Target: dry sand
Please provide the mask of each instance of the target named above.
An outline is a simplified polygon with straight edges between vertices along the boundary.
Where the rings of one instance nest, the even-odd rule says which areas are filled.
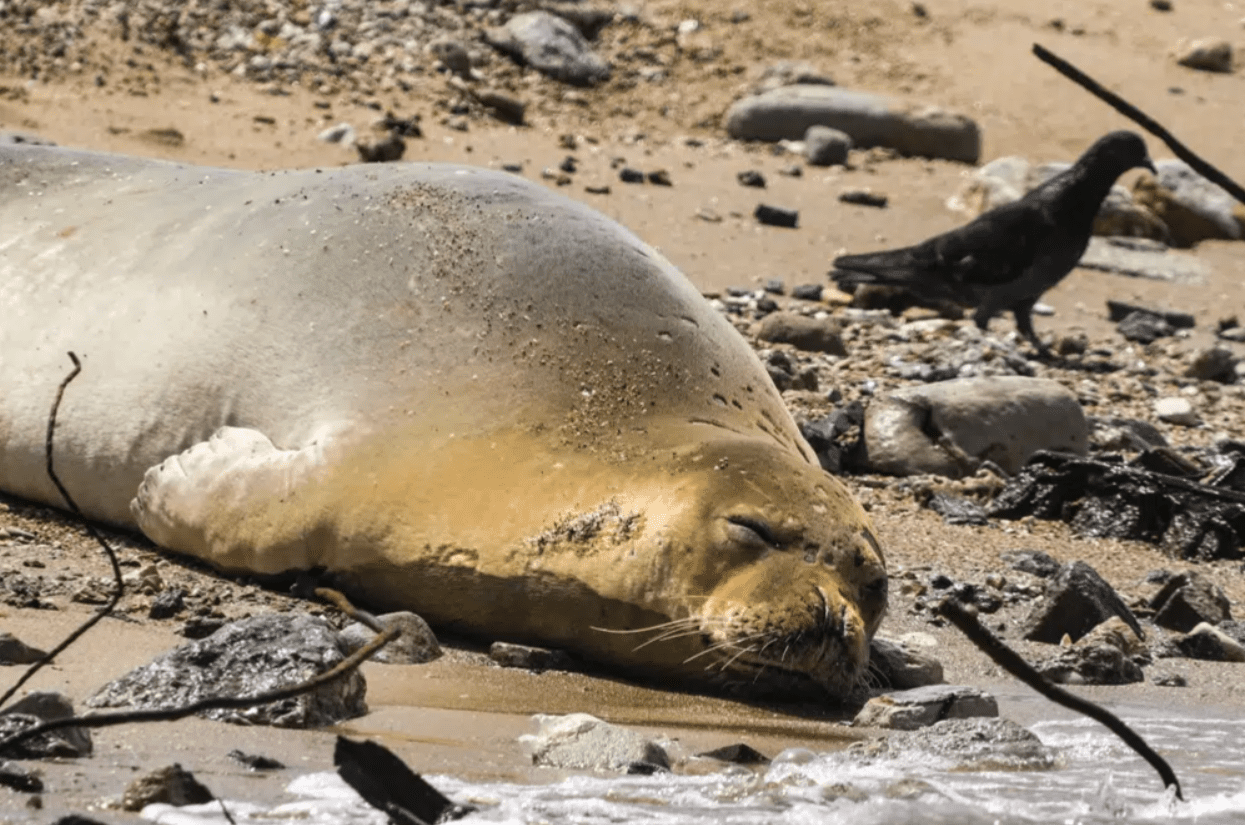
[[[714,62],[675,61],[670,82],[656,89],[592,89],[564,102],[556,90],[542,96],[525,128],[473,121],[467,133],[439,125],[440,79],[412,95],[380,95],[385,106],[400,114],[424,113],[425,138],[408,142],[406,159],[464,162],[488,166],[521,162],[530,179],[568,154],[558,137],[579,134],[580,171],[563,191],[616,218],[661,250],[704,291],[780,278],[788,284],[824,283],[829,260],[840,250],[862,251],[915,241],[963,221],[943,206],[969,168],[950,162],[906,159],[833,170],[808,169],[801,179],[776,174],[798,158],[725,141],[718,118],[759,67],[780,58],[809,59],[847,87],[909,95],[972,113],[985,131],[983,160],[1016,152],[1038,160],[1071,159],[1103,132],[1130,124],[1029,55],[1030,44],[1041,42],[1142,107],[1234,177],[1245,178],[1236,145],[1245,74],[1212,75],[1179,68],[1167,53],[1179,37],[1221,34],[1240,40],[1240,12],[1216,0],[1176,0],[1173,13],[1154,12],[1144,0],[1057,0],[1042,5],[1009,0],[929,0],[922,18],[905,2],[757,2],[745,27],[730,29],[731,3],[687,0],[641,4],[645,14],[667,25],[698,17],[723,51]],[[551,775],[528,768],[513,737],[529,730],[528,713],[584,711],[680,737],[694,747],[743,740],[770,754],[793,743],[826,748],[858,734],[797,709],[775,710],[637,687],[600,677],[500,671],[467,649],[423,668],[367,665],[372,713],[340,727],[342,733],[380,736],[421,772],[543,780]],[[352,159],[350,151],[313,140],[322,127],[344,120],[365,128],[378,114],[346,95],[331,99],[295,88],[277,97],[213,68],[198,74],[148,48],[138,58],[156,68],[141,97],[126,91],[124,62],[133,45],[103,44],[117,58],[109,85],[97,89],[89,71],[40,82],[0,76],[0,128],[29,130],[64,145],[250,169],[342,164]],[[85,812],[102,797],[117,795],[138,772],[179,761],[220,794],[248,798],[275,797],[284,780],[256,780],[223,755],[232,748],[274,756],[296,770],[330,766],[331,733],[244,729],[190,719],[176,724],[99,730],[93,759],[48,767],[44,817],[64,809]],[[1147,544],[1077,538],[1062,524],[1024,523],[952,528],[900,492],[858,487],[878,523],[892,572],[928,567],[971,581],[1000,568],[998,552],[1019,547],[1044,550],[1060,560],[1085,559],[1125,592],[1154,567],[1183,568]],[[1184,348],[1204,343],[1219,317],[1245,314],[1245,260],[1236,244],[1212,241],[1194,252],[1213,271],[1206,283],[1192,286],[1077,270],[1044,298],[1057,314],[1035,321],[1040,334],[1082,328],[1095,337],[1111,336],[1103,302],[1109,297],[1192,312],[1199,326]],[[0,608],[0,627],[36,645],[49,646],[88,609],[67,597],[84,576],[106,575],[97,551],[80,531],[19,502],[0,503],[0,524],[27,529],[58,549],[36,569],[20,544],[0,545],[0,570],[67,578],[53,610]],[[63,690],[80,700],[102,683],[179,642],[176,621],[145,620],[140,596],[131,596],[126,620],[109,619],[30,686]],[[1144,685],[1086,691],[1109,701],[1245,706],[1238,666],[1178,661],[1191,686],[1180,691]],[[121,553],[133,565],[157,559],[166,582],[220,590],[223,612],[231,616],[267,609],[284,598],[180,565],[131,537]],[[935,634],[950,682],[972,682],[1022,696],[952,632],[906,612],[907,601],[895,596],[887,631],[921,630]],[[620,157],[639,169],[668,169],[675,185],[669,188],[620,184],[609,162]],[[801,210],[799,230],[759,227],[750,215],[761,201]],[[1228,592],[1238,613],[1245,609],[1245,589],[1238,563],[1202,567]],[[888,209],[839,204],[835,195],[844,186],[867,185],[890,196]],[[771,183],[765,191],[739,187],[734,175],[747,168],[761,169]],[[143,132],[171,126],[186,136],[180,147],[155,142]],[[16,814],[25,797],[0,790],[0,820]],[[1004,706],[1023,718],[1045,713],[1039,703],[1021,700]],[[591,195],[583,187],[608,182],[611,194]],[[8,685],[20,669],[0,667],[0,681]],[[695,217],[704,208],[723,217],[717,224]],[[1170,156],[1151,138],[1152,156]],[[1011,329],[1011,319],[999,318],[993,328]]]

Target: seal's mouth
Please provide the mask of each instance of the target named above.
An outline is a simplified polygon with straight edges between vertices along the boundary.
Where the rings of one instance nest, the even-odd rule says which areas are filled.
[[[688,665],[701,660],[707,673],[721,683],[788,683],[794,678],[810,681],[832,696],[842,698],[850,694],[863,680],[868,662],[867,632],[859,617],[843,598],[833,598],[823,586],[813,586],[802,599],[789,598],[780,603],[761,604],[743,599],[724,609],[709,609],[700,615],[702,651],[689,658]]]

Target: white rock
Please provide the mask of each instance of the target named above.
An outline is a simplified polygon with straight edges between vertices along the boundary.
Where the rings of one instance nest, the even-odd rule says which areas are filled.
[[[1154,407],[1156,416],[1161,420],[1168,423],[1193,427],[1201,425],[1202,420],[1195,410],[1191,401],[1187,398],[1176,396],[1169,396],[1155,400]]]
[[[909,387],[873,401],[866,410],[864,433],[869,465],[873,471],[895,475],[936,474],[955,478],[973,474],[981,461],[990,460],[1009,473],[1016,473],[1032,453],[1041,450],[1054,450],[1084,455],[1088,447],[1088,423],[1075,394],[1054,380],[1013,376],[957,379]]]

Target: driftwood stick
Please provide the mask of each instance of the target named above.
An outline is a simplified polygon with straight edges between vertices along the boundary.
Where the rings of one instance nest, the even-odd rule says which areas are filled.
[[[1178,158],[1182,160],[1199,174],[1224,189],[1240,203],[1245,204],[1245,189],[1215,167],[1201,158],[1189,149],[1160,124],[1120,97],[1107,89],[1061,58],[1035,42],[1032,48],[1034,55],[1121,113],[1164,142]]]
[[[938,605],[937,612],[948,619],[994,662],[1018,679],[1050,700],[1089,717],[1102,724],[1118,736],[1154,768],[1166,787],[1174,786],[1177,798],[1184,800],[1179,781],[1170,765],[1121,719],[1097,704],[1076,695],[1048,681],[1022,658],[980,624],[975,610],[966,607],[954,599],[946,598]]]
[[[75,353],[69,351],[68,355],[74,368],[62,381],[58,388],[49,416],[45,440],[46,471],[69,508],[81,521],[83,528],[103,549],[111,564],[115,583],[114,592],[106,604],[42,658],[31,665],[12,687],[0,697],[0,708],[36,673],[112,611],[123,596],[124,585],[117,557],[110,545],[85,517],[55,473],[53,462],[54,435],[57,413],[67,386],[81,372],[81,364]]]
[[[72,727],[95,728],[140,722],[173,721],[207,710],[226,708],[245,708],[291,698],[316,689],[346,675],[400,635],[400,628],[394,627],[385,630],[329,671],[317,675],[299,684],[247,697],[210,697],[185,705],[169,708],[122,711],[47,721],[14,734],[0,741],[0,749],[47,732]]]

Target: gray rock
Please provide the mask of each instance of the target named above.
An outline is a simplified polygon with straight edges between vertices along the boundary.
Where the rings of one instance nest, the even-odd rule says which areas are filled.
[[[402,634],[375,654],[370,661],[388,664],[423,664],[439,658],[442,654],[437,638],[422,617],[407,610],[376,616],[384,628],[398,626]],[[341,630],[341,641],[348,656],[368,643],[377,634],[362,623],[354,623]]]
[[[228,624],[207,638],[185,644],[101,688],[86,703],[93,707],[159,708],[177,706],[213,696],[245,697],[298,684],[337,665],[348,655],[340,634],[322,618],[299,614],[262,615]],[[283,727],[321,727],[366,713],[364,677],[357,670],[310,693],[277,702],[244,709],[220,709],[204,711],[201,715],[214,719],[245,724],[268,724]]]
[[[46,656],[46,651],[28,645],[7,632],[0,632],[0,665],[13,665],[28,664],[38,661]]]
[[[870,644],[870,672],[883,686],[896,690],[907,690],[941,683],[945,680],[943,666],[938,660],[901,641],[875,637]]]
[[[1245,663],[1245,646],[1230,636],[1207,623],[1201,623],[1196,626],[1185,636],[1175,640],[1176,647],[1186,657],[1205,660]]]
[[[611,66],[593,51],[589,43],[579,29],[565,19],[545,11],[531,11],[512,16],[504,26],[487,31],[485,37],[489,44],[558,81],[581,86],[591,86],[609,79]]]
[[[1171,577],[1149,601],[1149,605],[1155,612],[1153,620],[1158,626],[1182,632],[1190,632],[1197,624],[1206,623],[1215,625],[1232,619],[1229,600],[1220,587],[1198,572],[1191,571]]]
[[[48,691],[32,692],[0,711],[0,739],[42,723],[72,717],[74,713],[72,702],[62,694]],[[70,758],[89,756],[93,753],[93,743],[89,728],[67,728],[50,732],[7,747],[0,751],[0,757],[21,759]]]
[[[131,782],[122,796],[121,807],[127,811],[136,812],[151,804],[162,803],[178,807],[212,802],[215,798],[211,791],[195,779],[192,773],[183,769],[178,763],[156,770]]]
[[[1154,400],[1154,407],[1155,415],[1163,422],[1196,428],[1203,422],[1189,399],[1182,396],[1169,396]]]
[[[851,136],[840,130],[821,125],[813,125],[808,128],[803,137],[806,159],[811,165],[820,166],[845,165],[852,145]]]
[[[960,719],[972,717],[998,717],[997,703],[993,696],[975,687],[950,685],[931,685],[908,690],[885,693],[870,699],[853,720],[853,726],[888,728],[898,730],[913,730],[948,719]]]
[[[334,144],[342,144],[349,145],[354,143],[356,138],[356,130],[350,123],[342,122],[333,126],[326,128],[317,135],[317,139],[323,142]]]
[[[489,648],[489,658],[502,667],[527,669],[536,671],[551,670],[576,670],[574,660],[563,651],[501,642],[495,642]]]
[[[762,69],[759,80],[752,88],[753,93],[758,94],[787,86],[800,84],[834,86],[834,81],[811,62],[796,60],[781,60]]]
[[[1108,417],[1104,418],[1090,417],[1091,439],[1095,447],[1102,450],[1117,452],[1125,450],[1142,451],[1154,448],[1167,446],[1167,442],[1157,428],[1145,421],[1116,417]]]
[[[1134,184],[1134,198],[1157,216],[1168,227],[1171,244],[1186,248],[1206,239],[1238,240],[1245,236],[1239,216],[1241,208],[1225,190],[1200,175],[1182,161],[1174,159],[1156,161],[1157,177],[1143,176]]]
[[[1192,314],[1133,304],[1115,300],[1107,300],[1109,319],[1113,322],[1118,322],[1137,312],[1145,313],[1159,317],[1174,329],[1192,329],[1196,324],[1196,320]]]
[[[1239,360],[1231,350],[1220,346],[1216,346],[1209,348],[1196,351],[1184,375],[1201,380],[1210,380],[1229,384],[1235,380],[1237,364]]]
[[[1021,636],[1028,640],[1057,644],[1066,634],[1076,641],[1113,616],[1119,616],[1139,638],[1144,638],[1144,634],[1131,611],[1112,587],[1091,567],[1083,561],[1075,561],[1064,566],[1054,578],[1049,581],[1043,599],[1022,623]]]
[[[816,84],[795,84],[742,99],[731,106],[726,115],[726,130],[734,139],[773,141],[802,139],[811,126],[819,125],[832,127],[850,135],[854,146],[865,147],[881,146],[892,148],[904,154],[976,163],[980,153],[981,136],[979,126],[969,117],[932,106],[924,106],[879,95]]]
[[[577,713],[564,716],[537,715],[532,718],[540,725],[537,734],[520,736],[519,742],[530,756],[534,765],[549,767],[606,771],[628,771],[636,764],[647,764],[669,769],[670,760],[666,750],[659,744],[634,731],[607,723],[588,714]]]
[[[1043,578],[1050,578],[1056,576],[1061,568],[1060,564],[1048,554],[1041,551],[1020,549],[1022,550],[1006,551],[1000,554],[1000,558],[1013,569]]]
[[[837,323],[828,317],[820,319],[792,312],[774,312],[764,318],[759,324],[756,330],[757,337],[764,341],[789,344],[802,351],[827,353],[841,356],[847,354]]]
[[[1174,332],[1174,328],[1164,319],[1158,315],[1143,311],[1136,311],[1129,314],[1117,324],[1117,331],[1127,340],[1148,344],[1160,338],[1171,336]]]
[[[1062,649],[1052,658],[1037,666],[1037,670],[1050,681],[1061,684],[1096,685],[1112,685],[1127,684],[1144,681],[1144,674],[1141,668],[1119,648],[1106,644],[1076,644]]]
[[[58,145],[54,142],[31,133],[7,130],[0,130],[0,145],[26,145],[53,146]]]
[[[1233,52],[1231,43],[1222,37],[1208,37],[1190,40],[1184,39],[1177,44],[1175,57],[1178,64],[1190,68],[1205,71],[1227,73],[1232,72]]]
[[[892,733],[883,738],[854,744],[848,750],[853,756],[864,759],[879,759],[910,758],[916,755],[930,755],[954,761],[960,770],[1043,770],[1055,767],[1055,754],[1034,734],[1010,720],[998,718],[972,718],[968,719],[947,719],[916,731]]]
[[[1185,283],[1201,283],[1210,275],[1210,269],[1205,263],[1188,254],[1169,252],[1167,246],[1156,241],[1146,242],[1143,238],[1093,237],[1077,266],[1136,277]],[[1145,246],[1151,242],[1156,246]]]
[[[974,473],[983,461],[990,461],[1014,475],[1031,455],[1040,449],[1085,454],[1088,446],[1088,425],[1076,395],[1054,380],[1014,376],[1000,376],[958,379],[905,388],[873,401],[866,411],[864,434],[868,465],[873,471],[901,476],[928,473],[956,478]]]

